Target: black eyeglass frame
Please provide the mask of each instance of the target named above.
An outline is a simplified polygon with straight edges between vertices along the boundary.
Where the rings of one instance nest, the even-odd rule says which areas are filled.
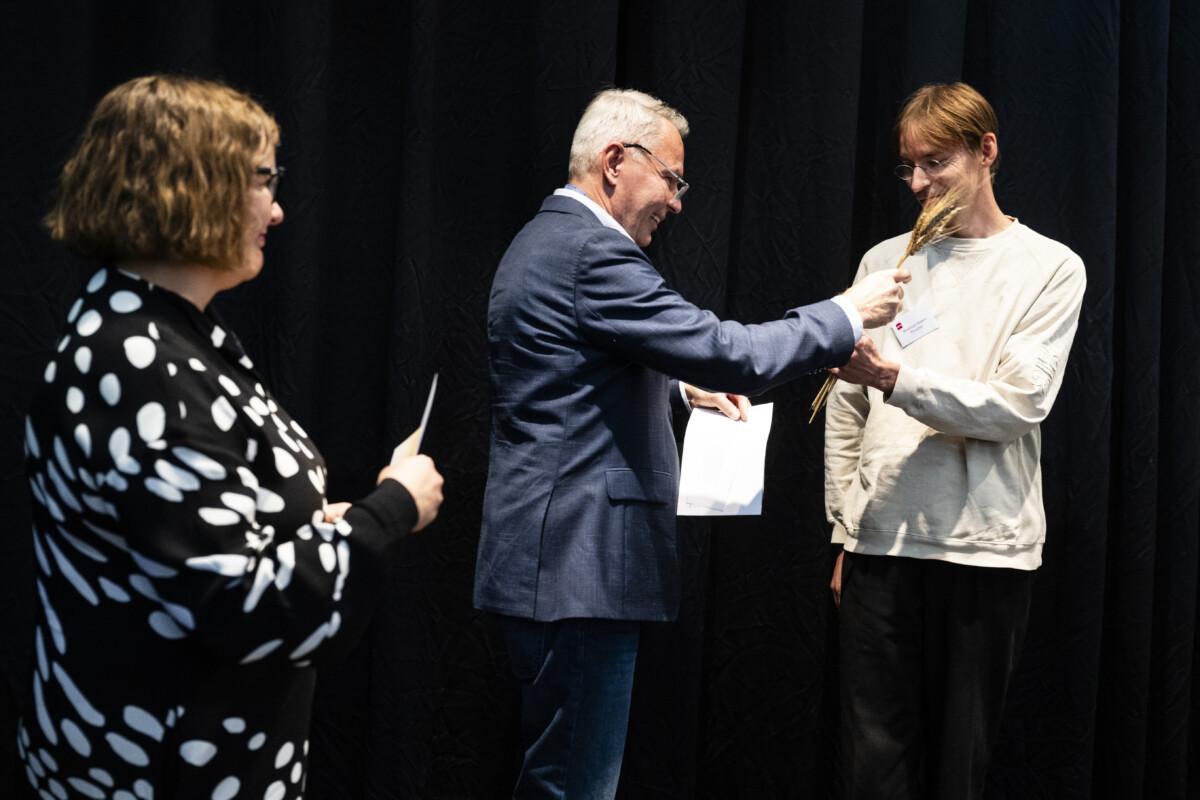
[[[637,143],[626,143],[622,142],[622,147],[629,148],[635,148],[644,152],[657,162],[671,177],[675,182],[673,201],[678,201],[685,195],[690,188],[690,184],[680,175],[674,171],[669,167],[649,149],[642,145]]]
[[[255,168],[254,175],[269,177],[266,186],[270,192],[273,199],[277,196],[277,191],[281,178],[285,175],[286,169],[281,166],[272,167],[260,166]]]

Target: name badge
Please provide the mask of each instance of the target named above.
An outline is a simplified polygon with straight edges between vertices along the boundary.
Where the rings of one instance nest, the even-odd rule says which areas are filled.
[[[940,327],[933,314],[921,308],[914,308],[897,316],[890,325],[901,347],[905,348],[914,342],[935,331]]]

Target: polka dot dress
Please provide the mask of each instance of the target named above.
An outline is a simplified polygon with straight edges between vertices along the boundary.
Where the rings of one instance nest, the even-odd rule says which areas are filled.
[[[398,483],[386,481],[335,525],[323,522],[326,466],[312,441],[267,392],[235,337],[184,299],[122,271],[105,268],[94,274],[68,314],[68,328],[45,372],[26,424],[26,449],[34,507],[37,613],[28,715],[18,728],[18,747],[30,785],[45,800],[73,797],[149,800],[155,797],[280,800],[303,797],[315,665],[347,649],[366,622],[388,556],[416,520],[414,501]]]

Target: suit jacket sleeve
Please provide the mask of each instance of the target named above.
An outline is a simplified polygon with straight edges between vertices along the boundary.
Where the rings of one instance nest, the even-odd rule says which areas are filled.
[[[852,327],[844,312],[831,300],[791,309],[782,320],[752,326],[723,320],[690,303],[666,286],[661,276],[633,243],[606,229],[585,240],[576,259],[575,307],[579,329],[592,344],[618,353],[658,371],[711,390],[747,394],[757,393],[806,373],[840,365],[848,359],[854,346]]]

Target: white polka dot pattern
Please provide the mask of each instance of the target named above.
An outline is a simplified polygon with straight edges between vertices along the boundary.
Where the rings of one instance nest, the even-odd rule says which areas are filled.
[[[177,489],[185,491],[197,491],[201,486],[199,478],[191,472],[166,460],[160,458],[155,461],[154,468],[159,477],[164,481]]]
[[[240,788],[240,780],[235,776],[227,776],[218,783],[211,796],[213,800],[231,800],[236,797]]]
[[[217,481],[223,480],[227,474],[226,469],[218,462],[206,455],[187,447],[178,446],[172,449],[173,455],[184,465],[208,480]]]
[[[194,766],[204,766],[217,754],[217,748],[213,743],[200,740],[190,740],[180,745],[180,754],[184,761]]]
[[[280,476],[284,478],[289,478],[295,475],[300,469],[299,465],[295,458],[289,452],[277,447],[273,449],[275,463],[275,467]]]
[[[92,354],[91,349],[85,346],[81,346],[75,351],[74,360],[76,367],[81,374],[87,374],[91,366]]]
[[[131,336],[124,341],[123,345],[127,360],[137,369],[145,369],[155,360],[156,348],[154,343],[151,339],[144,336]]]
[[[276,650],[284,642],[280,639],[273,639],[256,648],[244,657],[240,662],[242,664],[248,664],[260,660]]]
[[[76,326],[76,331],[80,336],[85,337],[91,336],[98,331],[102,324],[102,316],[95,310],[88,310],[79,317]]]
[[[250,560],[247,556],[236,554],[215,554],[209,556],[188,558],[186,564],[193,569],[214,572],[220,575],[233,577],[243,575],[249,569]]]
[[[177,503],[182,501],[184,496],[182,492],[176,487],[171,485],[156,477],[150,477],[145,480],[145,486],[147,490],[159,497],[169,502],[173,502]]]
[[[61,728],[65,738],[71,747],[83,757],[86,758],[91,755],[92,749],[90,741],[80,728],[71,719],[64,719],[61,723]]]
[[[149,765],[149,757],[144,749],[120,734],[113,732],[105,733],[105,738],[112,750],[123,760],[134,766],[143,767]]]
[[[212,508],[207,507],[199,509],[198,513],[202,520],[210,525],[219,526],[227,526],[237,524],[240,520],[239,515],[233,510],[226,508]]]
[[[157,741],[162,741],[164,734],[164,728],[162,724],[144,709],[131,705],[125,707],[123,715],[124,721],[129,727]]]
[[[163,406],[157,402],[151,402],[146,404],[137,412],[136,419],[139,436],[146,442],[151,442],[161,438],[165,429],[166,415]]]
[[[88,775],[97,783],[110,788],[113,786],[114,782],[112,776],[105,770],[98,768],[90,768]]]
[[[70,777],[66,780],[75,790],[86,797],[101,800],[106,796],[104,791],[92,783],[83,779],[76,777]]]
[[[229,401],[226,397],[222,396],[216,399],[212,404],[211,409],[213,419],[219,429],[223,431],[229,431],[233,426],[236,420],[236,413]]]
[[[294,745],[290,742],[285,742],[280,748],[276,755],[274,764],[276,769],[281,769],[291,761],[295,751]]]
[[[115,406],[120,400],[121,395],[119,379],[113,373],[108,373],[100,379],[99,387],[102,399],[110,406]]]
[[[221,798],[301,796],[306,767],[308,706],[294,701],[298,687],[310,685],[309,659],[339,632],[351,560],[350,525],[323,522],[325,465],[307,433],[268,394],[236,339],[186,301],[127,273],[105,268],[92,274],[41,377],[24,433],[34,510],[35,584],[38,598],[29,718],[19,726],[18,751],[35,794],[45,797],[89,796],[152,800],[156,788],[142,776],[176,770],[194,795]],[[352,537],[369,559],[381,556],[389,534],[370,526],[371,515],[363,514],[367,526]],[[239,691],[224,694],[202,684],[232,669]],[[188,714],[184,698],[199,696],[210,704],[202,715]],[[360,596],[376,594],[369,584]]]
[[[86,286],[87,293],[94,293],[104,286],[107,276],[107,270],[101,269],[91,276]],[[79,303],[84,302],[81,297]]]
[[[78,388],[73,386],[68,389],[66,396],[66,406],[73,414],[77,414],[83,409],[85,400],[83,392]]]
[[[224,375],[218,376],[218,381],[223,389],[230,395],[234,397],[240,396],[241,392],[236,383]]]
[[[86,458],[91,456],[91,438],[90,431],[85,423],[80,423],[75,427],[74,436],[76,442]]]
[[[181,639],[186,636],[186,632],[168,615],[162,611],[155,611],[150,614],[148,619],[150,628],[160,636],[166,639],[173,640]]]
[[[121,290],[112,294],[109,301],[110,308],[114,311],[120,313],[129,313],[136,310],[141,307],[142,301],[137,295],[130,291],[125,290]]]

